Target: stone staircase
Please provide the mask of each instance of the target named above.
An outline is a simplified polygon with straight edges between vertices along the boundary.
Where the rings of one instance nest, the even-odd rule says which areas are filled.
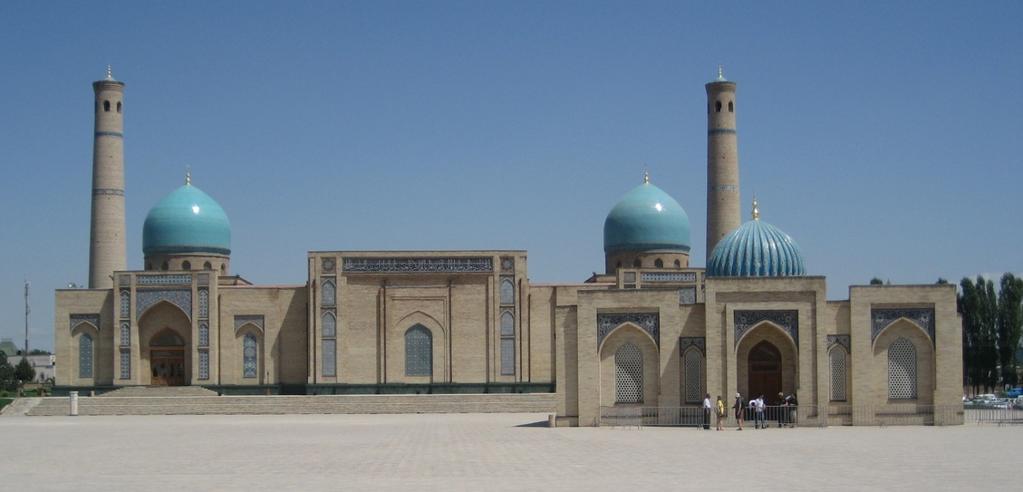
[[[79,398],[79,415],[133,415],[272,414],[387,414],[410,413],[554,413],[556,409],[556,395],[552,393],[496,394],[367,395],[269,396],[127,396],[114,394],[123,389],[100,396]],[[28,410],[28,416],[65,416],[69,414],[69,399],[65,397],[42,398],[39,404]]]
[[[218,396],[217,392],[198,386],[131,386],[120,388],[97,396],[104,398],[111,397],[174,397],[197,396]]]

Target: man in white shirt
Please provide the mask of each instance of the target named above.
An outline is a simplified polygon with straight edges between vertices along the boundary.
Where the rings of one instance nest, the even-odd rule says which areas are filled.
[[[706,430],[710,430],[710,420],[712,405],[708,392],[705,397],[703,402],[704,420],[703,428]]]

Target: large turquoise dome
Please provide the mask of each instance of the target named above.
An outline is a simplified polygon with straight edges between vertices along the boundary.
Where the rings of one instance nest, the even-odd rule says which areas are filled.
[[[143,254],[204,253],[230,255],[231,228],[228,218],[221,206],[205,192],[187,182],[163,198],[150,210],[144,222],[143,235]]]
[[[780,277],[805,275],[805,266],[803,257],[797,244],[790,236],[776,227],[759,219],[759,209],[754,201],[753,220],[746,222],[720,240],[715,247],[707,265],[706,275],[713,277]]]
[[[644,182],[624,195],[607,216],[604,225],[604,253],[624,251],[676,250],[688,252],[690,248],[690,226],[689,219],[685,211],[675,199],[653,184],[645,177]]]

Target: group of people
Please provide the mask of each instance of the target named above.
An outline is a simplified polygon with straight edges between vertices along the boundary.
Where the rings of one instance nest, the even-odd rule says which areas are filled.
[[[756,429],[764,429],[768,427],[765,415],[767,407],[763,394],[745,402],[740,393],[736,393],[734,402],[731,407],[738,425],[738,430],[743,430],[747,411],[754,421]],[[776,405],[771,407],[770,417],[778,422],[778,427],[795,427],[797,401],[794,393],[786,396],[782,393],[778,393],[778,400]],[[711,402],[710,394],[706,394],[703,404],[704,420],[703,429],[710,430],[711,413],[716,414],[716,430],[721,431],[727,414],[725,404],[721,396],[717,397],[716,405]]]

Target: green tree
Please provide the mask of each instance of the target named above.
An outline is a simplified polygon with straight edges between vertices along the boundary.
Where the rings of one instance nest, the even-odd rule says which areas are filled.
[[[1012,273],[1005,273],[1001,279],[998,300],[997,340],[998,344],[998,356],[1001,369],[1001,385],[1014,385],[1018,383],[1016,354],[1023,328],[1023,279],[1015,277]]]
[[[881,279],[877,277],[873,277],[868,284],[873,285],[883,285],[884,283]]]
[[[35,370],[26,358],[22,358],[15,368],[14,371],[14,378],[21,384],[32,381],[35,376]]]
[[[939,277],[936,282],[936,284],[942,285],[949,284],[948,280],[942,277]]]
[[[978,316],[980,324],[980,347],[979,360],[981,372],[980,381],[986,392],[990,392],[998,383],[998,370],[997,329],[998,305],[993,282],[978,276],[977,280],[979,305]]]
[[[978,288],[970,278],[964,277],[960,283],[960,291],[958,295],[958,309],[962,317],[963,333],[963,343],[964,385],[971,387],[976,394],[980,383],[980,359],[979,354],[980,338],[979,303]]]
[[[0,351],[0,390],[9,389],[13,389],[14,385],[14,368],[9,363],[6,354],[2,351]]]

